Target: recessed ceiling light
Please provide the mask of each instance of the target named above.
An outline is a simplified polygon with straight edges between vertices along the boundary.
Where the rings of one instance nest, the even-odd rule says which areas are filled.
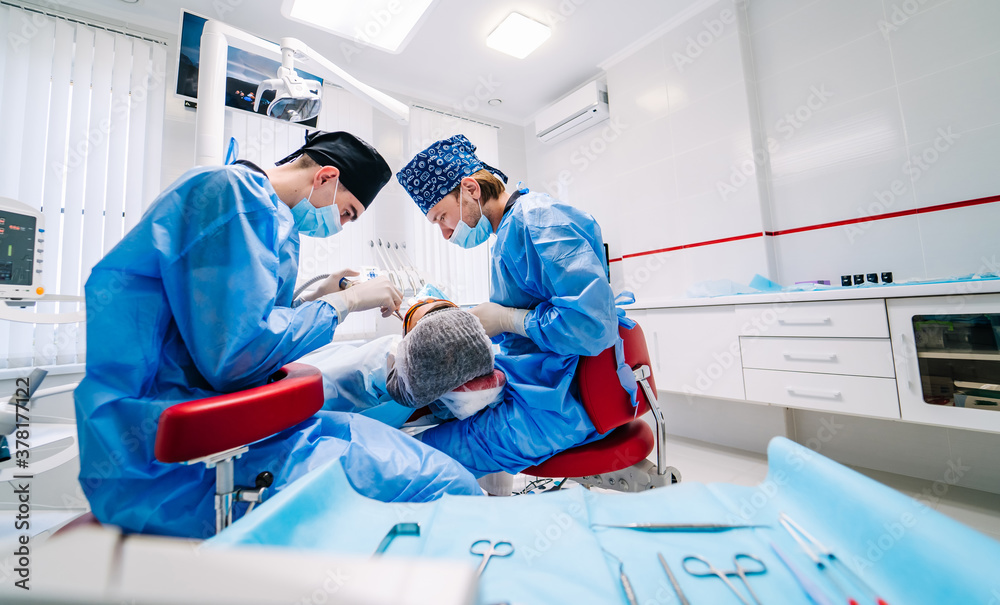
[[[319,28],[362,44],[370,46],[393,53],[399,53],[415,32],[418,26],[436,0],[409,0],[405,2],[380,0],[283,0],[282,13],[289,19]]]
[[[502,100],[498,98],[493,98],[488,100],[488,104],[491,106],[499,106],[502,104]]]
[[[487,37],[487,46],[520,59],[526,57],[550,37],[551,32],[549,27],[516,12],[511,14]]]

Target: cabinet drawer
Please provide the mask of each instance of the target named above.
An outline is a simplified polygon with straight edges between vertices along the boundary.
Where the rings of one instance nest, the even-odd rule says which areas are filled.
[[[889,334],[885,304],[882,299],[827,302],[783,303],[737,305],[737,314],[741,335],[748,336],[853,337],[888,338]]]
[[[790,338],[740,337],[744,368],[825,373],[894,378],[894,367],[890,339],[822,338]]]
[[[747,400],[791,407],[877,417],[899,419],[900,414],[896,384],[894,379],[750,369],[745,369],[744,376]]]

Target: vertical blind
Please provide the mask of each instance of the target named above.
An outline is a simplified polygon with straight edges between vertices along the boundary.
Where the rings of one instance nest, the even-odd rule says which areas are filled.
[[[48,293],[80,295],[92,267],[136,222],[160,189],[160,159],[164,110],[166,49],[160,44],[11,6],[0,5],[0,84],[0,194],[42,210],[46,222],[43,285]],[[44,325],[1,321],[0,326],[0,367],[21,367],[85,361],[85,328],[83,324]],[[81,303],[44,303],[35,306],[40,313],[76,311]]]
[[[459,304],[465,305],[486,302],[489,298],[489,259],[492,242],[488,245],[466,250],[445,241],[439,228],[429,222],[415,204],[408,204],[412,217],[413,260],[420,269]],[[483,161],[502,170],[498,164],[499,156],[498,129],[494,127],[453,116],[419,108],[412,108],[410,116],[410,158],[436,141],[463,133],[477,148],[476,154]]]
[[[328,238],[301,237],[298,284],[318,275],[331,273],[348,267],[357,268],[372,264],[367,244],[375,235],[375,216],[367,211],[337,236]],[[277,161],[302,146],[307,129],[299,125],[280,121],[243,111],[227,110],[226,135],[236,138],[240,148],[240,158],[253,162],[263,167],[272,166]],[[326,131],[348,131],[368,142],[373,142],[373,108],[362,100],[342,89],[327,85],[323,89],[323,104],[316,128]],[[359,338],[375,332],[375,319],[372,313],[357,313],[349,316],[336,332],[338,338]]]

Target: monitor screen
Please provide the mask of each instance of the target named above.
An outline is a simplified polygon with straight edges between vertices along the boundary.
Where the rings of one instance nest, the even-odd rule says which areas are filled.
[[[263,80],[275,78],[281,63],[231,46],[228,51],[226,86],[226,107],[252,112],[258,87]],[[197,100],[201,36],[207,19],[183,10],[182,17],[176,94],[193,100]],[[261,95],[261,101],[257,113],[266,115],[268,108],[275,95],[274,91],[267,91]],[[301,78],[322,82],[321,78],[301,70],[296,70]],[[309,127],[317,127],[317,117],[313,119],[297,123]]]
[[[34,250],[36,231],[36,217],[0,210],[0,284],[27,286],[32,285],[32,273],[34,266]]]

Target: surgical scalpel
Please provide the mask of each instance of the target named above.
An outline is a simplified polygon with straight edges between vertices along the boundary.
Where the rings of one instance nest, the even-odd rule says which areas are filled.
[[[766,525],[756,525],[708,524],[671,524],[649,523],[633,523],[629,524],[592,524],[592,527],[599,527],[623,529],[630,529],[639,531],[654,532],[689,532],[710,533],[728,531],[734,529],[744,529],[764,527],[770,527]]]

